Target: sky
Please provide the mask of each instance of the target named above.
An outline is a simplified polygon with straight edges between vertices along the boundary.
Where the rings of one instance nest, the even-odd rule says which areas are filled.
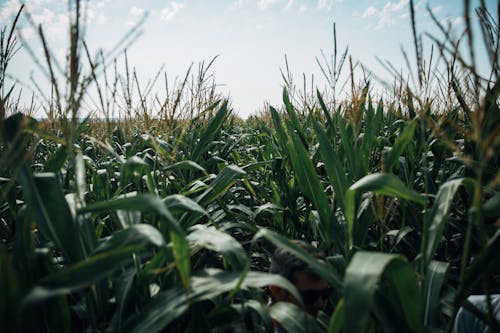
[[[277,106],[281,105],[283,81],[280,70],[285,68],[285,54],[296,84],[301,86],[303,72],[308,79],[313,75],[315,84],[322,89],[326,84],[316,60],[322,52],[329,57],[333,52],[333,22],[336,26],[339,54],[347,45],[354,64],[360,64],[382,78],[388,75],[375,57],[389,61],[397,68],[406,68],[401,51],[402,46],[413,59],[414,51],[409,12],[409,0],[177,0],[173,1],[147,0],[91,0],[85,3],[87,23],[85,39],[93,55],[99,49],[110,52],[119,40],[144,19],[139,28],[141,34],[127,50],[129,66],[135,68],[143,85],[163,66],[169,78],[182,77],[191,64],[207,63],[218,55],[211,69],[220,92],[230,97],[234,112],[244,118],[253,113],[262,110],[265,103]],[[35,24],[41,24],[46,33],[49,45],[56,58],[63,62],[68,44],[68,0],[25,0],[26,8]],[[459,0],[415,0],[418,32],[435,31],[435,27],[427,11],[427,7],[443,22],[449,22],[458,31],[463,28],[463,2]],[[26,48],[22,48],[9,64],[8,73],[19,81],[18,86],[23,86],[23,98],[30,99],[31,75],[44,91],[48,88],[47,81],[41,73]],[[33,51],[35,59],[42,59],[39,38],[23,14],[18,32]],[[21,0],[0,0],[0,22],[4,25],[11,24]],[[497,0],[486,0],[491,12],[496,13]]]

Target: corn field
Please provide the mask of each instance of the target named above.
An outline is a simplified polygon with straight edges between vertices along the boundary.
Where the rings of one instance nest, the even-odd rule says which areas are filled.
[[[91,56],[79,33],[79,0],[73,20],[64,82],[56,81],[50,52],[46,52],[47,71],[51,73],[53,93],[44,108],[48,117],[38,120],[19,107],[5,78],[8,62],[19,47],[14,32],[17,19],[1,33],[0,102],[1,135],[0,156],[0,326],[4,332],[274,332],[273,322],[277,322],[288,332],[451,332],[455,316],[469,295],[500,292],[500,192],[499,21],[481,5],[469,19],[478,18],[489,62],[489,78],[479,75],[469,54],[462,54],[442,25],[444,38],[433,37],[435,53],[447,66],[446,80],[431,83],[432,70],[425,67],[422,46],[416,42],[418,82],[413,86],[399,80],[392,100],[372,99],[370,82],[353,86],[350,100],[333,100],[318,89],[302,104],[290,83],[283,88],[283,102],[243,121],[237,117],[228,102],[203,77],[211,63],[190,74],[158,105],[149,102],[145,91],[136,107],[127,92],[132,81],[106,72],[106,59]],[[266,287],[273,283],[300,297],[295,287],[283,277],[267,273],[274,248],[284,247],[308,263],[334,290],[325,309],[314,319],[295,304],[279,303],[269,306]],[[98,88],[102,117],[80,116],[83,101],[92,84]],[[312,242],[328,256],[322,263],[291,242],[292,238]],[[484,319],[493,333],[500,327],[491,312]],[[118,120],[108,115],[112,106],[124,110]],[[472,38],[470,28],[463,38]]]

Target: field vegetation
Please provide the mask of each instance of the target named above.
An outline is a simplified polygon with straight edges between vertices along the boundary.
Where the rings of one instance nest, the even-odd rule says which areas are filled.
[[[413,20],[416,68],[407,79],[397,71],[385,99],[373,99],[371,78],[357,82],[348,50],[319,61],[333,91],[299,91],[285,69],[282,106],[271,106],[246,120],[239,119],[217,89],[210,71],[213,61],[188,70],[184,79],[170,84],[165,76],[165,98],[159,99],[150,86],[141,89],[137,75],[128,65],[123,72],[100,52],[92,56],[81,35],[82,28],[80,2],[75,1],[66,66],[55,65],[41,26],[38,31],[45,48],[45,70],[53,88],[41,108],[45,115],[43,120],[33,118],[34,107],[20,105],[6,79],[8,64],[20,46],[15,33],[16,21],[1,31],[0,76],[0,113],[2,138],[0,150],[0,325],[5,332],[273,332],[273,319],[290,332],[450,332],[455,315],[471,293],[491,294],[500,290],[500,205],[499,12],[490,13],[483,2],[475,11],[464,1],[466,30],[455,40],[448,27],[436,20],[441,36],[424,36],[433,45],[429,55]],[[315,320],[294,304],[278,303],[269,308],[266,287],[275,283],[297,296],[297,290],[283,278],[267,273],[271,252],[278,246],[285,247],[308,262],[335,290],[322,314]],[[289,240],[302,239],[313,243],[328,255],[326,264],[315,260]],[[342,70],[350,74],[351,98],[338,101],[334,92]],[[474,39],[481,39],[483,52],[487,52],[487,74],[480,74],[473,48]],[[99,111],[83,116],[82,103],[93,95]],[[494,332],[500,329],[491,312],[481,316]],[[482,29],[474,35],[470,25],[478,23]],[[137,104],[131,96],[140,95]],[[159,74],[152,82],[164,79]]]

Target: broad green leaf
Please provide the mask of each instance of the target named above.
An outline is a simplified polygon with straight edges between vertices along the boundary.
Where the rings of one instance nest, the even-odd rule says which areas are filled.
[[[204,168],[197,163],[193,161],[189,160],[183,160],[167,166],[163,169],[166,170],[197,170],[202,172],[203,174],[208,175],[208,173],[205,168]]]
[[[444,284],[449,268],[450,264],[445,262],[435,261],[430,261],[426,274],[423,292],[424,302],[424,325],[428,328],[436,329],[439,328],[439,322],[441,314],[440,307],[440,298],[441,290]]]
[[[385,162],[385,167],[386,172],[392,172],[393,168],[399,160],[401,155],[413,138],[416,126],[416,122],[414,121],[409,123],[402,133],[399,136],[392,147]]]
[[[240,179],[246,176],[246,172],[242,169],[234,165],[229,165],[225,167],[202,194],[195,199],[202,207],[206,207],[209,204],[214,201],[218,198],[226,193],[228,189],[236,183]]]
[[[154,213],[165,218],[168,225],[169,229],[182,234],[183,230],[179,226],[169,210],[160,198],[154,195],[146,193],[134,196],[129,196],[113,199],[106,201],[102,201],[91,204],[78,210],[78,214],[87,213],[99,213],[105,211],[113,211],[117,210],[130,211],[138,211],[146,213]]]
[[[264,238],[272,243],[277,247],[283,248],[290,252],[298,258],[306,263],[321,277],[330,284],[330,286],[340,293],[342,292],[342,286],[341,279],[333,269],[328,265],[319,261],[300,247],[293,243],[285,237],[265,228],[261,228],[254,236],[253,241],[254,242],[261,238]]]
[[[229,292],[237,288],[245,290],[251,288],[260,288],[272,285],[278,286],[288,291],[295,297],[300,297],[295,287],[286,279],[278,275],[251,271],[247,273],[243,281],[241,281],[242,273],[231,273],[216,269],[205,269],[191,277],[189,294],[181,288],[175,287],[164,292],[160,292],[149,304],[144,307],[138,315],[130,319],[124,330],[126,332],[158,332],[165,329],[169,324],[185,313],[191,304],[207,300],[212,300],[218,296]]]
[[[271,106],[270,105],[270,110],[275,130],[276,130],[277,138],[278,143],[282,149],[283,153],[285,153],[288,155],[287,145],[288,141],[279,114],[277,110]]]
[[[67,159],[67,150],[66,146],[62,145],[59,145],[55,152],[54,152],[49,156],[44,164],[44,171],[47,172],[52,172],[56,173],[60,171]]]
[[[206,227],[208,226],[198,224],[192,227],[187,240],[195,247],[200,247],[221,253],[226,259],[234,270],[239,271],[243,270],[247,264],[249,264],[248,258],[243,248],[239,242],[231,236],[212,227]]]
[[[287,89],[284,86],[283,91],[283,101],[285,105],[285,109],[291,120],[291,122],[302,143],[306,149],[308,145],[304,131],[303,126],[300,124],[297,113],[296,113],[295,109],[291,103],[290,100]]]
[[[405,332],[423,332],[422,320],[421,297],[415,274],[410,264],[404,259],[397,255],[373,252],[357,252],[352,259],[347,269],[344,279],[344,333],[355,333],[366,332],[372,308],[377,306],[375,302],[375,293],[381,280],[384,279],[389,283],[390,293],[394,299],[390,300],[396,306],[394,316],[399,316],[398,321],[403,323]]]
[[[157,187],[151,174],[151,169],[149,165],[144,160],[137,156],[132,156],[123,164],[121,168],[120,179],[120,184],[123,189],[132,181],[134,172],[138,172],[140,175],[144,175],[146,178],[146,184],[150,193],[158,193]]]
[[[288,127],[289,149],[290,156],[293,168],[296,174],[295,176],[301,190],[304,194],[313,204],[319,215],[322,227],[322,236],[328,243],[333,243],[337,253],[345,254],[345,233],[344,229],[339,223],[333,213],[333,210],[324,191],[324,187],[319,180],[315,169],[307,151],[304,146],[299,140],[297,136],[290,127]]]
[[[348,226],[349,246],[352,247],[353,243],[353,237],[355,218],[356,203],[355,201],[357,193],[370,191],[379,194],[387,196],[395,197],[415,202],[422,205],[425,205],[427,201],[425,197],[419,193],[408,189],[399,178],[391,174],[381,173],[375,173],[364,177],[352,185],[351,186],[346,193],[345,197],[346,203],[346,218]]]
[[[116,232],[103,241],[95,250],[94,254],[106,252],[124,247],[135,246],[141,247],[150,244],[159,247],[166,246],[164,239],[160,232],[153,226],[146,224],[137,224]]]
[[[328,329],[328,333],[339,333],[341,332],[344,325],[344,316],[345,318],[344,309],[344,301],[345,300],[341,299],[336,306],[334,311],[330,319]]]
[[[184,234],[179,233],[172,231],[170,233],[170,239],[172,243],[172,248],[174,255],[177,269],[181,278],[182,283],[185,289],[189,288],[189,280],[191,272],[190,252],[189,245],[188,241]]]
[[[345,214],[345,201],[344,196],[348,186],[348,182],[345,171],[342,165],[341,160],[335,151],[322,127],[315,121],[312,122],[319,142],[319,147],[324,163],[330,183],[333,187],[336,199]]]
[[[423,250],[425,254],[425,258],[424,267],[426,267],[428,262],[432,259],[441,239],[443,232],[449,216],[450,210],[454,202],[454,198],[458,190],[461,186],[465,186],[469,193],[473,193],[473,188],[476,184],[474,180],[470,178],[459,178],[457,179],[450,180],[441,185],[438,192],[429,215],[429,223],[427,231],[427,236],[423,239],[427,241],[424,245]]]
[[[321,330],[316,322],[315,318],[310,315],[298,306],[292,303],[283,302],[279,302],[270,306],[270,314],[274,321],[275,321],[287,332],[301,332],[305,333],[314,332],[321,332]]]
[[[178,194],[174,194],[166,197],[162,199],[164,203],[170,211],[175,213],[177,211],[181,213],[184,212],[195,212],[204,215],[209,216],[205,209],[202,208],[198,203],[191,199],[183,195]]]
[[[228,108],[228,102],[229,101],[225,100],[215,115],[208,124],[204,130],[199,136],[199,141],[197,142],[191,155],[191,160],[195,162],[199,162],[202,154],[209,148],[209,144],[214,140],[219,133],[224,123],[230,114],[230,110]]]
[[[34,287],[23,300],[24,304],[29,304],[39,302],[60,295],[65,295],[89,286],[112,274],[117,269],[127,262],[132,260],[132,254],[140,250],[143,246],[133,245],[132,246],[124,247],[105,252],[101,252],[60,271],[53,273],[40,281],[39,285]]]
[[[71,262],[76,262],[83,258],[82,244],[79,238],[78,227],[75,222],[66,201],[60,184],[54,174],[50,173],[43,173],[31,176],[25,168],[20,174],[20,180],[30,213],[36,221],[37,225],[46,238],[52,240],[64,254],[67,259]]]
[[[189,246],[184,232],[161,199],[156,196],[149,194],[145,194],[132,197],[126,197],[95,203],[82,208],[77,213],[98,212],[110,210],[138,211],[145,212],[154,213],[162,217],[170,234],[174,254],[176,261],[176,265],[184,285],[186,288],[189,279],[190,271],[190,267]]]

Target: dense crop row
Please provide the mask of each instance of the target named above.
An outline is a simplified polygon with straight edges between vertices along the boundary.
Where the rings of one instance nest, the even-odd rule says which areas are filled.
[[[68,74],[70,97],[58,107],[64,121],[38,121],[18,113],[2,119],[2,141],[0,155],[0,289],[0,326],[8,331],[64,331],[272,332],[274,319],[290,332],[415,332],[451,330],[452,319],[469,294],[498,292],[500,259],[499,206],[500,127],[498,65],[492,61],[492,80],[471,99],[454,80],[454,98],[445,109],[431,101],[423,101],[408,90],[399,101],[371,101],[368,85],[334,110],[318,91],[309,110],[296,110],[284,88],[282,112],[270,107],[266,114],[242,122],[233,116],[227,102],[210,96],[193,119],[164,117],[145,130],[130,123],[77,118],[78,73]],[[324,312],[315,320],[293,304],[281,303],[268,307],[265,289],[270,283],[298,293],[284,278],[266,273],[275,246],[287,247],[308,262],[335,290]],[[318,262],[288,240],[292,239],[312,241],[328,255],[327,263]],[[2,114],[9,113],[9,94],[2,96]],[[495,45],[498,60],[498,24]]]

